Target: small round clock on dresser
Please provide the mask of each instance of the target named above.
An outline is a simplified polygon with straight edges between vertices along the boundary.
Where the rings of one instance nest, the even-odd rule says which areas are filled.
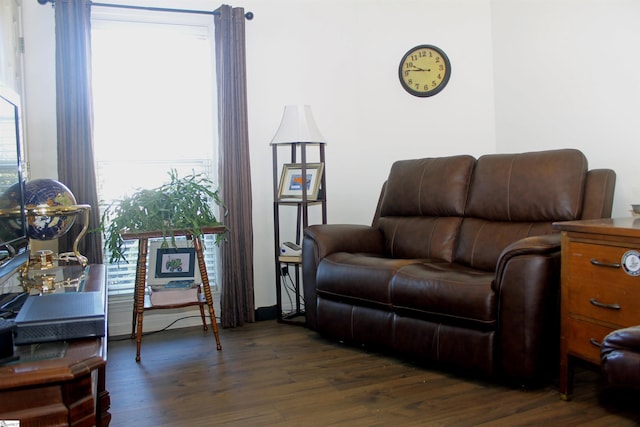
[[[398,71],[401,85],[407,92],[415,96],[422,97],[430,97],[442,91],[449,81],[451,73],[451,65],[448,57],[443,50],[433,45],[424,44],[412,48],[401,59]]]

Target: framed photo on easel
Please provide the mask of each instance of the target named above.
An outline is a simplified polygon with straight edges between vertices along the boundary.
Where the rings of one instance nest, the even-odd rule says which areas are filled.
[[[195,248],[158,248],[156,256],[156,266],[155,273],[156,277],[162,277],[181,278],[188,277],[193,278],[195,275]]]
[[[310,163],[306,165],[306,177],[302,177],[302,164],[298,163],[292,164],[284,164],[283,167],[279,185],[278,200],[297,199],[302,199],[303,191],[303,185],[306,185],[307,196],[307,200],[317,200],[323,171],[324,163]]]
[[[178,283],[183,284],[188,281],[197,284],[202,282],[196,260],[195,248],[187,241],[179,240],[176,241],[177,247],[163,247],[162,240],[151,240],[149,246],[149,267],[147,273],[147,283],[154,286],[159,285],[161,286]]]

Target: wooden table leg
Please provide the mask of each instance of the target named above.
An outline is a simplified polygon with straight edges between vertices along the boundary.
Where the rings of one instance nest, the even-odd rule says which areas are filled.
[[[148,248],[148,239],[144,238],[139,238],[138,257],[136,272],[135,294],[134,303],[134,319],[137,320],[136,337],[136,362],[140,362],[140,353],[143,329],[144,302],[145,294],[146,270],[146,263]]]
[[[561,332],[560,343],[559,374],[559,389],[561,400],[571,400],[573,390],[574,374],[574,366],[571,354],[569,354],[568,341],[565,337],[569,334],[566,330],[564,322],[563,327]]]
[[[141,264],[146,263],[146,258],[141,256],[141,239],[139,239],[138,248],[139,246],[139,251],[136,263],[136,270],[134,286],[134,297],[132,315],[132,320],[131,339],[134,339],[136,336],[137,316],[138,312],[138,302],[139,298],[138,291],[138,286],[140,283],[144,284],[146,279],[144,276],[146,267]],[[142,293],[143,299],[142,303],[144,304],[144,292]]]
[[[108,427],[111,420],[111,414],[109,413],[110,405],[110,397],[109,393],[106,389],[106,368],[104,365],[98,369],[98,376],[96,388],[97,388],[96,405],[96,427]]]
[[[219,337],[219,333],[215,315],[212,296],[202,248],[200,240],[198,236],[194,236],[193,239],[200,273],[203,283],[203,288],[205,299],[209,309],[210,318],[212,323],[212,327],[217,346],[217,350],[222,350]]]
[[[204,308],[204,304],[206,303],[201,302],[199,305],[199,309],[203,326],[203,330],[206,331],[208,330],[208,326],[206,320],[206,318]],[[198,290],[197,295],[198,301],[202,301],[202,287],[199,287]]]
[[[559,375],[559,387],[560,395],[561,399],[567,401],[572,399],[574,376],[574,367],[571,355],[562,355],[561,359]]]

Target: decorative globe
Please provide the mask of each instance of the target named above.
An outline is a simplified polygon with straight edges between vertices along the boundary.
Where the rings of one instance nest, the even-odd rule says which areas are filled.
[[[26,182],[25,187],[25,205],[28,210],[36,208],[76,205],[76,199],[67,186],[58,181],[51,179],[37,179]],[[56,239],[62,236],[71,228],[75,221],[75,214],[68,215],[56,215],[52,216],[44,215],[28,215],[28,224],[27,229],[29,237],[36,240],[49,240]]]

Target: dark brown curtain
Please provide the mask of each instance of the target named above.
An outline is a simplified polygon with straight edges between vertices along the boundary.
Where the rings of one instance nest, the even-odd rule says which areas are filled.
[[[76,197],[78,203],[91,205],[90,230],[99,226],[99,213],[93,150],[93,116],[91,82],[90,0],[56,0],[55,7],[56,66],[58,166],[58,179],[68,187]],[[90,263],[103,263],[101,233],[94,232],[86,235],[79,245],[80,252],[88,258]],[[73,229],[59,240],[60,252],[71,251],[73,241],[79,231],[79,225],[74,225]]]
[[[229,230],[227,239],[221,246],[222,279],[221,318],[221,326],[225,328],[240,326],[247,322],[255,322],[254,303],[252,203],[249,151],[246,82],[245,43],[245,24],[244,9],[223,5],[217,10],[219,14],[214,17],[218,107],[219,147],[219,172],[220,194],[228,210],[224,221]]]

